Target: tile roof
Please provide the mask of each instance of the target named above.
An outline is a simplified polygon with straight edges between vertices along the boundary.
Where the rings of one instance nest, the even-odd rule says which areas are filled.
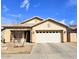
[[[67,27],[68,27],[68,26],[55,20],[50,18],[50,19],[45,20],[34,25],[32,27],[36,26],[43,23],[47,21],[51,21],[56,23],[62,26]]]
[[[0,26],[4,27],[32,27],[30,25],[22,24],[4,24]]]
[[[32,18],[31,18],[28,20],[26,20],[18,24],[4,24],[0,26],[5,27],[33,27],[43,23],[47,21],[51,21],[56,23],[62,26],[72,28],[70,29],[74,29],[78,27],[71,27],[64,24],[55,20],[56,19],[49,18],[46,20],[44,20],[39,17],[34,17]],[[34,18],[37,18],[38,18],[42,20],[42,21],[36,24],[31,23],[29,24],[22,24],[22,23],[30,20]]]
[[[35,17],[30,18],[26,20],[26,19],[23,21],[19,23],[22,24],[29,21],[34,19],[43,20],[43,19],[38,16],[33,16]]]
[[[76,24],[75,26],[69,26],[69,28],[73,29],[71,30],[77,29],[77,28]]]

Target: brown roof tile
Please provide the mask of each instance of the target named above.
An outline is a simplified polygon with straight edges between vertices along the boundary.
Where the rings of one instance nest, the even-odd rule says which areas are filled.
[[[35,16],[33,17],[28,19],[23,21],[24,22],[19,23],[22,24],[31,20],[36,19],[43,20],[43,19],[37,16]]]
[[[46,20],[45,20],[32,26],[33,27],[43,23],[47,21],[51,21],[56,23],[62,26],[67,27],[68,27],[68,26],[62,23],[56,21],[52,19],[48,19]]]
[[[0,26],[5,27],[32,27],[25,24],[4,24]]]

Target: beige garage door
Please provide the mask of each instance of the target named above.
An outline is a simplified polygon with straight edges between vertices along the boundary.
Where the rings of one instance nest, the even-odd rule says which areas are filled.
[[[61,42],[61,33],[57,31],[38,31],[36,32],[36,36],[37,40],[36,38],[36,43],[57,43]]]

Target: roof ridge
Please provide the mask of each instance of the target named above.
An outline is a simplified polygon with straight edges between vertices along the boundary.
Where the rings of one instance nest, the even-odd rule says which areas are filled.
[[[31,27],[33,27],[40,24],[41,23],[46,22],[44,21],[49,21],[50,20],[60,24],[65,26],[68,27],[68,26],[62,23],[55,20],[51,18],[47,18],[47,19],[34,25]]]
[[[38,19],[42,20],[44,19],[38,16],[33,16],[33,17],[25,19],[25,20],[19,23],[20,24],[24,23],[25,22],[29,21],[35,18],[40,18]]]

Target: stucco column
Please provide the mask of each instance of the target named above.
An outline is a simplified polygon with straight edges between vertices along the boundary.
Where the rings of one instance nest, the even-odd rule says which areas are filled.
[[[24,30],[22,33],[22,38],[24,38]]]
[[[10,38],[11,32],[10,30],[5,30],[4,37],[5,38],[5,42],[10,42]]]
[[[30,41],[32,44],[32,31],[30,29]]]

